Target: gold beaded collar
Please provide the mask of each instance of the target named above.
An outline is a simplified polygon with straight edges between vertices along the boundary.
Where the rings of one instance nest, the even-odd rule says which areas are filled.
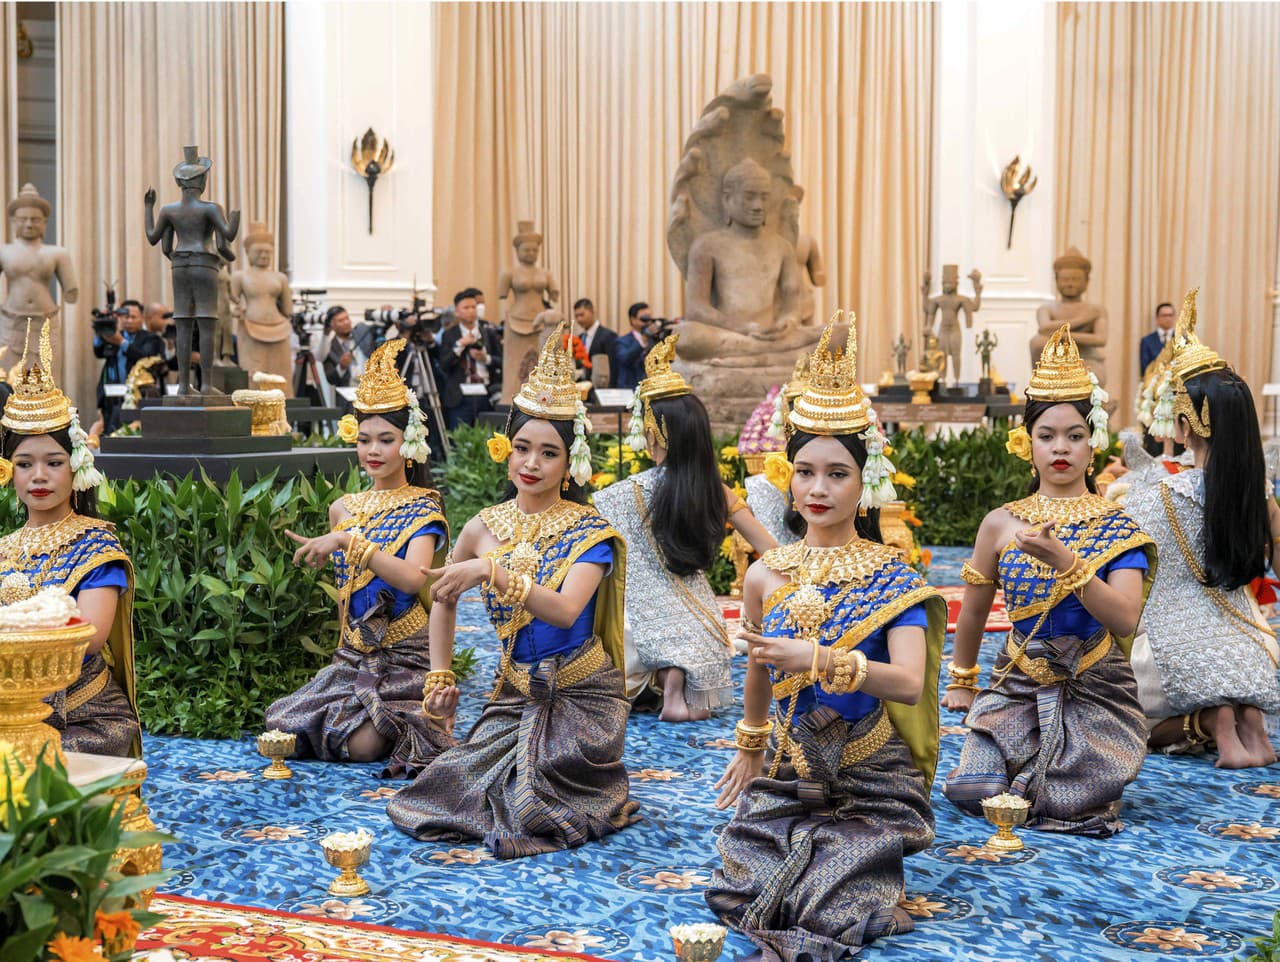
[[[527,514],[520,510],[515,498],[500,504],[483,509],[480,513],[481,520],[495,537],[501,542],[513,542],[532,543],[549,538],[554,539],[592,510],[587,506],[562,499],[546,509],[534,514]]]
[[[877,572],[891,563],[901,559],[896,549],[857,537],[844,545],[836,547],[812,547],[801,541],[766,551],[761,559],[767,567],[800,583],[819,585],[866,581]]]
[[[1016,517],[1034,524],[1041,524],[1051,521],[1057,524],[1074,524],[1097,519],[1121,511],[1118,505],[1098,495],[1090,493],[1068,498],[1051,498],[1040,493],[1036,493],[1020,500],[1008,503],[1003,507]]]
[[[365,523],[369,520],[388,511],[426,496],[436,496],[437,492],[431,489],[412,485],[406,484],[391,490],[379,490],[375,489],[343,495],[342,503],[351,515]]]

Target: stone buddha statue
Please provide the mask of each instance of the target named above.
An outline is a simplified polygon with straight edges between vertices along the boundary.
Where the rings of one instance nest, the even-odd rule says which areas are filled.
[[[78,297],[78,285],[72,261],[66,249],[43,241],[51,206],[29,182],[6,207],[11,224],[12,241],[0,247],[0,267],[7,283],[7,293],[0,311],[0,345],[8,348],[6,363],[19,363],[24,357],[37,358],[39,340],[44,320],[49,318],[54,361],[58,365],[62,356],[62,324],[57,316],[59,308],[51,293],[52,282],[56,279],[60,284],[65,302],[74,304]],[[30,327],[30,352],[25,352]]]
[[[237,340],[240,365],[251,377],[258,372],[285,378],[285,396],[292,396],[293,352],[290,340],[292,303],[290,288],[286,275],[274,269],[274,238],[265,223],[252,223],[245,238],[246,268],[231,274],[231,306],[237,321]]]
[[[1100,385],[1106,384],[1105,350],[1108,334],[1107,314],[1104,306],[1084,300],[1092,266],[1090,260],[1074,246],[1054,261],[1055,282],[1060,295],[1060,300],[1043,304],[1037,311],[1038,333],[1032,338],[1029,346],[1033,369],[1038,360],[1045,344],[1056,329],[1065,323],[1069,324],[1072,337],[1086,366],[1096,375]]]

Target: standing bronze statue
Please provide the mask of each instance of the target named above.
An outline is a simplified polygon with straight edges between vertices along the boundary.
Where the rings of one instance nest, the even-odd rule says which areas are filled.
[[[148,187],[145,197],[145,225],[150,245],[160,243],[164,254],[171,262],[179,371],[178,396],[188,397],[197,393],[190,383],[190,366],[194,321],[198,326],[202,388],[200,394],[221,396],[222,392],[212,386],[212,367],[216,356],[215,341],[218,301],[218,273],[223,261],[234,261],[235,257],[230,245],[238,233],[240,212],[233,209],[227,217],[219,204],[201,199],[212,162],[208,157],[199,157],[197,146],[184,146],[184,160],[174,168],[173,175],[182,192],[182,200],[162,207],[157,218],[154,211],[156,190]]]
[[[932,274],[925,270],[922,287],[924,318],[924,330],[935,334],[947,361],[939,371],[940,376],[946,375],[949,362],[950,376],[945,378],[947,383],[953,385],[959,382],[963,341],[961,322],[962,314],[965,328],[971,328],[974,314],[980,309],[982,287],[980,271],[973,269],[968,276],[974,287],[974,298],[958,295],[958,265],[943,264],[942,294],[930,297]]]

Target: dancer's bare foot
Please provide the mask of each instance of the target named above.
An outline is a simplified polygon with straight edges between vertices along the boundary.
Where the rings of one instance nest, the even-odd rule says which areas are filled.
[[[1241,742],[1237,729],[1235,711],[1231,705],[1222,705],[1201,711],[1201,724],[1205,731],[1212,736],[1217,743],[1219,758],[1214,767],[1226,769],[1240,769],[1254,766],[1252,755]]]
[[[1244,705],[1236,707],[1237,729],[1243,746],[1250,754],[1253,766],[1264,767],[1277,762],[1277,754],[1268,736],[1264,715],[1256,706]]]
[[[711,716],[708,708],[697,711],[690,708],[684,696],[685,673],[677,668],[667,668],[661,674],[663,689],[663,707],[659,716],[661,721],[673,723],[704,720]]]

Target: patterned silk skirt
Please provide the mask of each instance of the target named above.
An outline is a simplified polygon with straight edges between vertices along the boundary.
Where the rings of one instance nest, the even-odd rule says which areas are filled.
[[[762,951],[764,960],[831,962],[851,956],[877,937],[911,931],[911,918],[898,904],[904,893],[903,857],[924,849],[934,838],[934,821],[925,780],[881,708],[852,725],[827,706],[810,711],[792,725],[791,740],[802,749],[806,774],[802,778],[793,764],[784,761],[775,778],[761,777],[752,781],[718,843],[724,870],[717,870],[705,897],[713,911],[726,923],[750,938]]]
[[[1132,668],[1104,630],[1087,640],[1072,636],[1031,642],[1017,664],[997,687],[985,689],[977,696],[967,716],[968,734],[957,766],[946,779],[944,794],[967,814],[982,816],[981,799],[1007,791],[1031,801],[1027,828],[1105,837],[1123,830],[1119,814],[1123,789],[1137,777],[1145,758],[1147,731]],[[1000,672],[1008,666],[1011,652],[1023,643],[1022,635],[1014,631],[995,666]]]
[[[622,761],[628,707],[621,674],[610,662],[597,638],[570,653],[545,659],[536,665],[514,665],[505,675],[499,695],[486,709],[465,739],[432,759],[414,782],[390,801],[386,811],[400,829],[421,840],[457,837],[479,839],[501,860],[569,849],[606,836],[636,821],[637,804],[629,800],[628,776]]]
[[[66,751],[121,757],[140,755],[140,725],[125,693],[116,681],[101,654],[94,654],[84,661],[79,677],[70,687],[49,697],[46,701],[54,710],[46,722],[62,733],[62,747]]]
[[[356,730],[369,721],[392,746],[383,775],[396,778],[412,775],[411,760],[429,752],[431,735],[422,708],[423,688],[430,661],[427,623],[425,610],[416,603],[401,618],[389,622],[384,612],[388,606],[378,603],[357,621],[349,623],[331,663],[299,690],[271,704],[266,714],[266,727],[297,734],[297,757],[336,761],[349,761],[347,741]]]

